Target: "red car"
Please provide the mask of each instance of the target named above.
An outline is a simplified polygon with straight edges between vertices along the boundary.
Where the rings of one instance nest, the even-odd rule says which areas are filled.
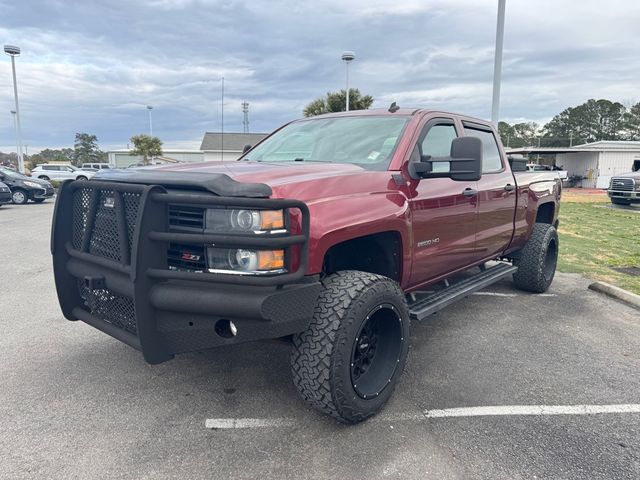
[[[262,339],[283,338],[292,342],[291,366],[295,385],[308,403],[344,422],[359,422],[378,412],[390,397],[406,363],[411,319],[420,319],[473,292],[512,274],[516,288],[544,293],[553,279],[558,255],[557,223],[561,185],[556,173],[512,173],[495,129],[487,121],[440,111],[394,108],[326,115],[290,122],[245,153],[237,162],[170,165],[153,169],[104,171],[88,182],[68,181],[59,189],[53,226],[52,251],[59,300],[65,317],[89,324],[139,350],[150,363],[160,363],[180,353]]]

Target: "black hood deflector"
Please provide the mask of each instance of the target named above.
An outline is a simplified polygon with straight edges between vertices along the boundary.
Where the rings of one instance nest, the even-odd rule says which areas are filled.
[[[273,194],[270,186],[260,183],[247,183],[239,182],[227,175],[222,173],[190,172],[183,172],[156,170],[133,169],[121,170],[113,169],[101,171],[93,177],[95,180],[128,183],[158,185],[168,188],[205,190],[219,196],[232,197],[267,198]]]

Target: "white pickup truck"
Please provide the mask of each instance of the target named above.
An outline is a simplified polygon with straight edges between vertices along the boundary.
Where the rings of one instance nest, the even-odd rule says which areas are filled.
[[[531,164],[527,164],[526,168],[528,172],[552,171],[557,173],[559,177],[562,181],[566,181],[568,177],[568,172],[557,167],[547,165]]]

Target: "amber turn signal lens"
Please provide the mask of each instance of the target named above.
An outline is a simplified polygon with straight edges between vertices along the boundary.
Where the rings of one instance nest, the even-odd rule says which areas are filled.
[[[283,210],[278,210],[276,211],[260,211],[260,229],[263,230],[284,229],[284,221]]]
[[[284,269],[284,250],[275,250],[271,251],[258,251],[258,270],[264,271],[265,270],[279,270]]]

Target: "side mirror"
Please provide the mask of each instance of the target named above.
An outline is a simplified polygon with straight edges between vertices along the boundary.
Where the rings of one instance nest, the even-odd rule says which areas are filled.
[[[252,145],[248,144],[244,145],[242,152],[243,155],[247,152],[252,148]]]
[[[412,178],[416,179],[425,178],[450,178],[456,181],[476,181],[481,179],[483,150],[481,139],[474,137],[460,137],[454,139],[451,144],[450,156],[446,157],[436,157],[426,156],[422,157],[420,162],[413,162],[409,164],[409,172]],[[449,171],[434,171],[434,164],[441,164],[449,163]]]

